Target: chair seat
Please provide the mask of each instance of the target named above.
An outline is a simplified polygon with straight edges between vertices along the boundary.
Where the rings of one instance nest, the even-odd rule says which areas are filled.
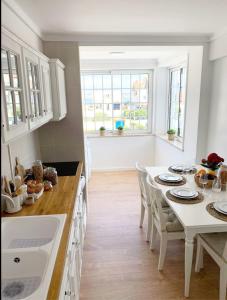
[[[184,228],[183,227],[173,212],[171,210],[167,213],[168,212],[164,212],[164,216],[166,220],[166,230],[169,232],[173,232],[184,231]]]
[[[216,254],[223,258],[224,261],[227,262],[227,259],[223,257],[224,252],[225,244],[227,240],[227,232],[222,232],[224,233],[212,233],[200,234],[201,238],[209,245]]]

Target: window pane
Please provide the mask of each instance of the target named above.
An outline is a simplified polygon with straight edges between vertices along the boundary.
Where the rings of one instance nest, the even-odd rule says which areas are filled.
[[[103,90],[103,95],[104,103],[112,103],[112,94],[111,90]]]
[[[121,104],[113,104],[113,117],[121,117]]]
[[[20,121],[22,121],[22,114],[21,99],[21,95],[19,91],[14,91],[15,104],[16,110],[16,114],[17,122]]]
[[[121,101],[121,90],[113,90],[113,102],[116,103],[120,103]]]
[[[103,95],[102,90],[94,90],[94,99],[95,103],[102,103],[103,101]]]
[[[7,91],[5,92],[6,98],[7,113],[8,119],[8,124],[11,125],[15,124],[14,114],[13,105],[12,95],[10,91]]]
[[[146,89],[141,89],[140,92],[140,102],[146,102],[144,103],[148,102],[148,90]]]
[[[98,129],[102,126],[103,126],[104,113],[103,110],[103,104],[96,104],[95,107],[95,120],[97,127],[96,125],[96,130],[98,127]],[[98,124],[100,125],[97,125]]]
[[[36,65],[34,65],[34,89],[39,89],[39,85],[38,72],[38,66]]]
[[[138,89],[135,89],[131,90],[131,101],[134,102],[139,102],[140,94],[140,90]]]
[[[84,98],[85,104],[90,104],[94,103],[93,92],[92,90],[85,90],[84,94]]]
[[[131,87],[132,89],[136,89],[140,88],[140,76],[138,75],[133,75],[135,74],[131,75]]]
[[[121,88],[121,75],[113,75],[113,88],[116,89],[114,88],[118,89]]]
[[[130,75],[128,74],[122,74],[122,88],[130,88],[131,87],[130,82]]]
[[[27,66],[28,64],[28,71],[29,85],[30,89],[33,89],[34,88],[33,85],[32,70],[32,63],[30,62],[28,62]]]
[[[13,55],[15,54],[10,54],[11,63],[12,73],[13,86],[17,88],[18,87],[19,87],[18,75],[18,71],[17,56]]]
[[[42,108],[41,104],[40,93],[38,92],[36,92],[36,97],[37,111],[38,115],[40,115],[41,117],[42,113]]]
[[[111,117],[112,119],[112,104],[104,104],[104,117],[107,118]]]
[[[85,117],[87,128],[88,131],[92,131],[95,130],[95,121],[94,117],[95,115],[94,109],[94,105],[85,105],[85,116],[87,117]]]
[[[9,69],[8,58],[7,53],[3,48],[1,51],[1,55],[2,71],[4,83],[5,86],[8,87],[10,86],[10,82]]]
[[[102,75],[94,75],[94,89],[102,89]]]
[[[143,89],[147,89],[148,87],[148,74],[141,74],[140,77],[140,88]]]
[[[85,75],[84,78],[84,85],[85,89],[93,89],[93,76],[91,75]]]
[[[103,88],[106,89],[111,89],[111,75],[103,75]]]
[[[125,103],[130,103],[130,89],[122,89],[122,102]]]
[[[35,100],[36,102],[35,98],[34,94],[35,93],[31,92],[31,110],[33,115],[36,116],[36,107]]]

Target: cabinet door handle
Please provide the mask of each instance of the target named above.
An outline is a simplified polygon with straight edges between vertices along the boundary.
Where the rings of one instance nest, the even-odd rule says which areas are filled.
[[[31,113],[30,118],[34,118],[34,114],[32,114]]]
[[[28,119],[28,117],[29,116],[25,115],[25,118]]]
[[[5,126],[3,123],[2,125],[3,129]]]

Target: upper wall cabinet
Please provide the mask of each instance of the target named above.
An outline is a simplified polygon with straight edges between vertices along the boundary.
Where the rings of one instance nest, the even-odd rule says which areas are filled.
[[[50,59],[49,62],[50,66],[51,78],[52,96],[53,106],[53,119],[51,120],[57,121],[62,119],[66,116],[67,110],[66,102],[65,81],[65,77],[64,70],[65,66],[62,64],[60,60],[56,59]]]
[[[1,100],[2,120],[2,132],[3,142],[6,142],[15,138],[27,132],[28,130],[28,118],[26,102],[26,96],[24,83],[23,76],[22,49],[21,45],[16,42],[8,37],[2,34],[1,62],[2,68],[1,92],[2,102]]]

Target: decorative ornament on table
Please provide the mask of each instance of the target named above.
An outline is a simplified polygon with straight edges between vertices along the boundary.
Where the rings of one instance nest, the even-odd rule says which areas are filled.
[[[216,175],[218,170],[224,161],[224,159],[217,154],[216,153],[212,153],[208,155],[207,159],[202,159],[202,161],[201,165],[206,168],[208,169],[208,174]]]
[[[195,181],[199,187],[203,187],[202,186],[200,182],[200,177],[206,177],[207,181],[206,188],[212,188],[213,182],[217,177],[217,173],[220,167],[224,161],[224,159],[217,154],[216,153],[212,153],[208,155],[207,159],[202,159],[201,166],[202,166],[206,169],[199,170],[195,175]]]

